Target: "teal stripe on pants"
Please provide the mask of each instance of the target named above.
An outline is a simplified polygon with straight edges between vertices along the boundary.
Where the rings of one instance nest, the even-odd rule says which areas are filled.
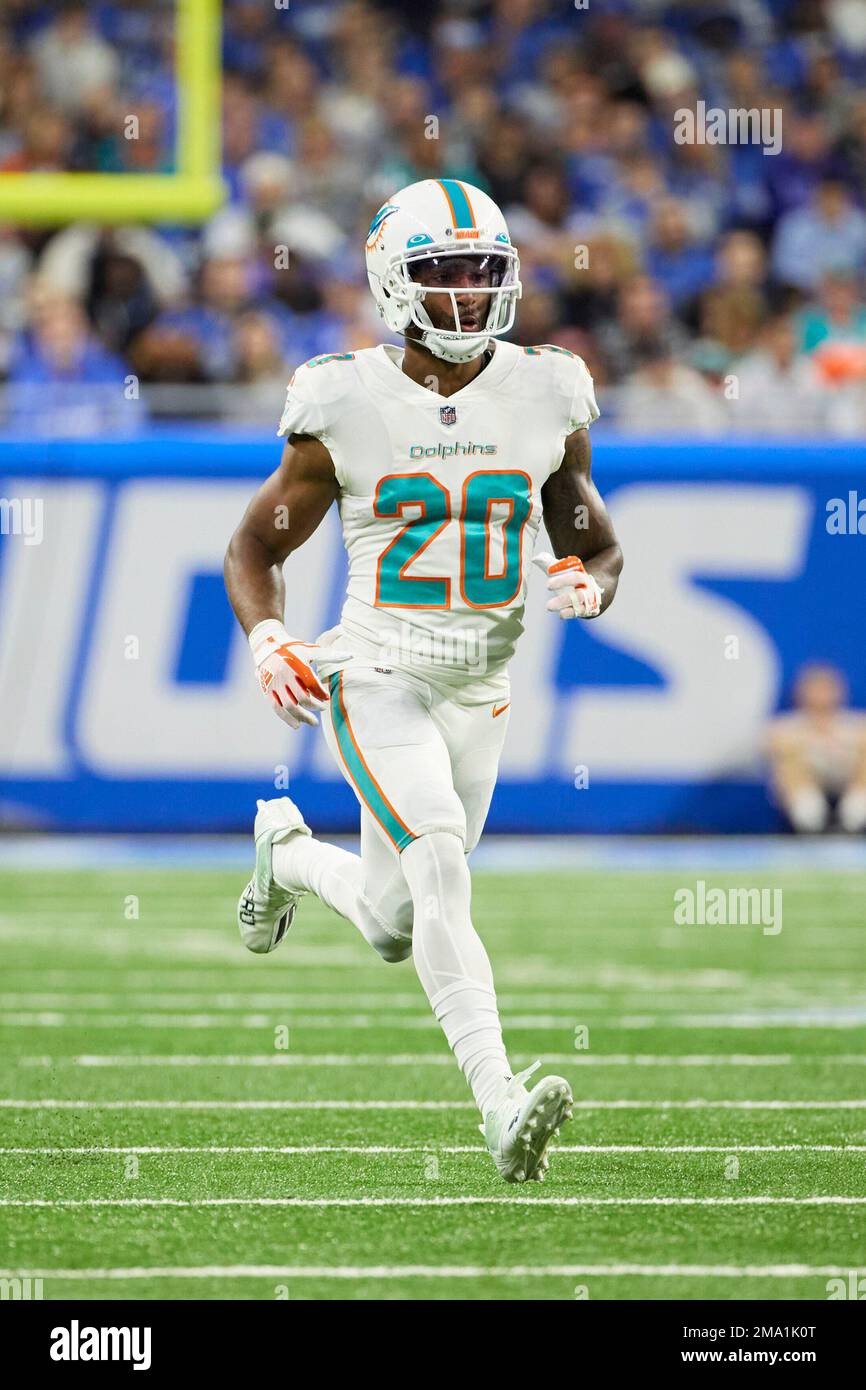
[[[360,756],[348,727],[344,708],[340,673],[335,672],[330,678],[331,714],[339,748],[350,776],[362,799],[400,851],[416,838],[401,821],[387,801]]]

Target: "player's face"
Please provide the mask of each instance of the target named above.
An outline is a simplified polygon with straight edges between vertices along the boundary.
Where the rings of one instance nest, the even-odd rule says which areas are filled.
[[[481,332],[486,324],[490,308],[489,290],[501,283],[502,267],[501,258],[486,256],[429,258],[415,263],[409,270],[413,279],[431,289],[422,302],[435,329],[450,330],[458,329],[464,332]],[[449,290],[453,292],[459,321],[455,322],[454,308]],[[437,292],[441,285],[443,293]]]

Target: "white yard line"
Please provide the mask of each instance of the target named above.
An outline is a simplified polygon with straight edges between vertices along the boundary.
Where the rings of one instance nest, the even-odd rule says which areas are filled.
[[[0,1108],[15,1110],[234,1110],[340,1111],[415,1110],[427,1111],[474,1110],[474,1103],[467,1101],[421,1100],[366,1100],[344,1099],[306,1100],[257,1100],[197,1099],[179,1100],[133,1099],[110,1100],[45,1098],[33,1099],[2,1098]],[[745,1100],[692,1098],[671,1100],[660,1099],[574,1100],[574,1108],[582,1110],[780,1110],[866,1110],[866,1099],[820,1100]]]
[[[404,1155],[408,1154],[487,1155],[484,1145],[441,1145],[431,1142],[426,1145],[358,1145],[346,1144],[272,1145],[217,1145],[33,1146],[0,1147],[0,1156],[44,1156],[157,1155],[315,1155],[319,1154],[354,1155]],[[866,1153],[866,1145],[796,1144],[734,1144],[725,1145],[660,1145],[614,1144],[554,1145],[551,1150],[559,1155],[654,1154],[662,1156],[686,1154],[735,1153],[825,1153],[837,1155]]]
[[[419,988],[395,992],[389,975],[371,979],[361,993],[312,982],[309,989],[299,989],[294,976],[294,957],[287,956],[282,964],[279,957],[270,965],[267,987],[241,984],[248,978],[243,957],[233,965],[194,970],[163,963],[142,968],[110,962],[105,969],[119,978],[93,986],[93,967],[70,959],[61,967],[35,963],[10,967],[6,975],[33,979],[33,987],[6,987],[0,994],[5,1006],[21,1007],[24,1000],[52,993],[64,1000],[71,995],[81,999],[104,997],[112,1006],[118,992],[134,995],[146,989],[155,1004],[160,991],[175,998],[199,999],[204,1007],[217,996],[251,998],[279,994],[280,1003],[296,1001],[303,1008],[312,999],[324,1007],[330,999],[335,1007],[365,1008],[387,1005],[418,1007]],[[570,1002],[577,991],[599,994],[653,991],[653,1002],[660,996],[693,1000],[696,992],[703,991],[759,994],[764,1002],[770,994],[807,994],[807,1002],[814,1004],[815,973],[806,966],[790,971],[784,979],[764,980],[742,971],[718,968],[669,970],[608,961],[581,966],[578,980],[563,984],[563,976],[554,977],[552,970],[541,971],[537,963],[518,976],[512,969],[513,983],[505,993],[506,998],[537,994],[550,1000]],[[850,984],[840,971],[829,975],[822,969],[820,991],[839,989],[848,996]],[[549,981],[541,987],[530,982],[541,973]],[[376,971],[376,959],[370,956],[371,967]]]
[[[792,1264],[784,1265],[565,1264],[538,1266],[525,1265],[473,1266],[421,1265],[335,1266],[228,1265],[109,1268],[0,1270],[1,1278],[74,1280],[205,1279],[255,1278],[342,1279],[346,1280],[420,1278],[458,1278],[607,1277],[656,1277],[771,1278],[846,1277],[850,1271],[846,1266]]]
[[[184,907],[163,915],[151,912],[147,918],[146,933],[136,934],[136,925],[125,921],[120,913],[110,921],[95,921],[93,908],[74,910],[67,905],[44,912],[27,914],[23,918],[0,912],[0,941],[25,943],[33,950],[45,946],[55,959],[58,942],[58,913],[63,915],[62,939],[65,947],[95,955],[101,968],[106,962],[135,960],[148,961],[169,955],[177,962],[198,961],[237,966],[242,948],[228,937],[205,929],[178,927]],[[293,948],[292,962],[296,969],[345,967],[355,971],[366,963],[361,945],[347,944],[314,947],[298,943]],[[199,915],[204,910],[198,902]]]
[[[163,1011],[239,1011],[326,1008],[337,1013],[365,1010],[419,1010],[423,998],[418,991],[395,994],[383,987],[381,991],[244,991],[226,988],[225,982],[210,990],[155,990],[144,981],[141,985],[125,984],[110,992],[80,991],[72,988],[32,991],[23,990],[0,992],[0,1010],[28,1011],[73,1009],[82,1012],[116,1010],[126,1004],[140,1008],[142,992],[146,992],[148,1009]],[[706,990],[717,1013],[719,995],[729,995],[740,1013],[751,1008],[833,1008],[838,1003],[849,1009],[862,1001],[862,992],[852,1001],[851,983],[840,977],[836,983],[821,980],[823,1003],[819,1004],[807,980],[800,988],[782,983],[750,987],[746,982],[706,981],[699,985],[664,989],[651,976],[645,980],[594,985],[582,977],[577,988],[504,990],[497,995],[501,1007],[516,1010],[567,1011],[575,1007],[605,1009],[637,1009],[648,1003],[656,1010],[694,1011],[696,990]]]
[[[662,874],[674,871],[736,873],[745,868],[766,873],[788,867],[797,874],[816,869],[866,870],[866,847],[855,836],[820,836],[812,844],[803,837],[774,835],[701,837],[609,835],[567,836],[486,836],[472,856],[473,871],[484,873],[590,870],[610,874],[630,867]],[[5,835],[0,846],[0,866],[14,870],[36,870],[49,888],[56,873],[87,869],[113,873],[157,869],[179,872],[199,870],[250,872],[251,836],[227,835],[179,837],[157,833],[145,837],[73,834],[44,837],[31,833]],[[358,836],[335,835],[332,842],[358,853]]]
[[[338,1197],[316,1198],[284,1197],[227,1197],[190,1199],[168,1198],[124,1198],[44,1199],[40,1198],[0,1199],[0,1208],[78,1209],[83,1208],[176,1208],[187,1209],[232,1207],[293,1208],[418,1207],[452,1207],[480,1205],[515,1205],[561,1207],[665,1207],[831,1206],[851,1206],[866,1205],[866,1196],[847,1196],[825,1195],[798,1197],[768,1195],[735,1197],[628,1197],[565,1196],[560,1197],[524,1196],[461,1195],[441,1197]]]
[[[434,1031],[439,1027],[433,1015],[391,1015],[384,1013],[295,1014],[279,1009],[265,1013],[164,1013],[72,1013],[60,1010],[0,1011],[0,1026],[7,1028],[79,1028],[83,1030],[130,1028],[142,1029],[227,1030],[259,1030],[285,1024],[300,1030],[331,1030]],[[799,1028],[850,1029],[866,1027],[866,1008],[814,1008],[773,1008],[748,1013],[611,1015],[604,1011],[605,1027],[633,1030],[665,1028],[676,1029],[762,1029]],[[510,1014],[507,1018],[508,1027],[528,1031],[573,1031],[576,1010],[573,1006],[557,1014]]]
[[[454,1059],[449,1053],[411,1053],[401,1054],[281,1053],[257,1054],[134,1054],[24,1055],[15,1059],[20,1066],[51,1068],[70,1066],[82,1068],[217,1067],[269,1068],[274,1066],[317,1067],[390,1067],[455,1066]],[[866,1065],[866,1054],[793,1055],[789,1054],[595,1054],[584,1052],[543,1053],[542,1059],[545,1065],[668,1067],[715,1067],[719,1066],[772,1067],[813,1062],[840,1065]],[[520,1053],[512,1055],[515,1060],[523,1060]]]
[[[174,1011],[248,1011],[291,1007],[307,1011],[314,1007],[340,1012],[356,1012],[360,1010],[419,1010],[424,997],[418,992],[395,994],[384,988],[380,992],[318,991],[253,991],[227,990],[224,985],[212,990],[155,992],[147,987],[119,987],[111,992],[95,993],[67,989],[43,991],[12,991],[0,993],[0,1009],[14,1011],[73,1009],[82,1012],[115,1011],[127,1003],[134,1009],[141,1006],[141,992],[146,991],[148,1009]],[[614,998],[618,1009],[637,1008],[646,1003],[682,1012],[694,1009],[696,990],[663,991],[648,980],[644,985],[591,987],[583,980],[577,988],[559,990],[508,990],[496,995],[501,1005],[515,1010],[563,1011],[576,1005],[609,1009]],[[805,983],[801,989],[780,987],[748,989],[747,985],[706,985],[716,1011],[720,994],[729,995],[740,1010],[753,1004],[760,1009],[769,1005],[810,1008],[815,1007],[815,994]],[[836,992],[844,1005],[851,1007],[851,989],[840,978]],[[826,1007],[833,1007],[835,1001],[826,997],[827,983],[822,983]]]

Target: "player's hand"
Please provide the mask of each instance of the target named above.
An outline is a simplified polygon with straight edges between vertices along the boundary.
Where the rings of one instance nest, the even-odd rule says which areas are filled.
[[[548,575],[548,587],[553,593],[547,604],[548,611],[558,612],[561,619],[567,620],[575,617],[587,619],[600,615],[603,592],[593,576],[586,571],[581,560],[575,556],[569,556],[558,560],[549,552],[541,552],[533,558],[533,563]]]
[[[316,712],[325,707],[329,699],[328,691],[318,678],[311,664],[318,659],[339,660],[349,653],[340,653],[336,649],[292,638],[279,620],[265,620],[254,628],[249,636],[259,684],[263,694],[279,717],[293,729],[303,724],[317,726]]]

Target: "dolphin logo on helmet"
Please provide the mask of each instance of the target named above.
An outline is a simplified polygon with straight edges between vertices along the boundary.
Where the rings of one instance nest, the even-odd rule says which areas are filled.
[[[484,351],[491,338],[507,333],[513,326],[517,302],[522,293],[517,249],[511,243],[504,217],[495,202],[480,189],[457,179],[428,179],[410,185],[393,195],[374,216],[367,236],[366,265],[369,282],[381,316],[393,332],[403,334],[411,324],[419,328],[422,343],[435,357],[452,362],[470,361]],[[469,256],[487,261],[492,270],[490,287],[478,292],[489,296],[489,309],[484,327],[471,330],[461,329],[456,297],[462,290],[423,284],[423,263],[432,260],[441,263]],[[422,302],[429,292],[450,294],[454,327],[446,330],[434,326]]]

